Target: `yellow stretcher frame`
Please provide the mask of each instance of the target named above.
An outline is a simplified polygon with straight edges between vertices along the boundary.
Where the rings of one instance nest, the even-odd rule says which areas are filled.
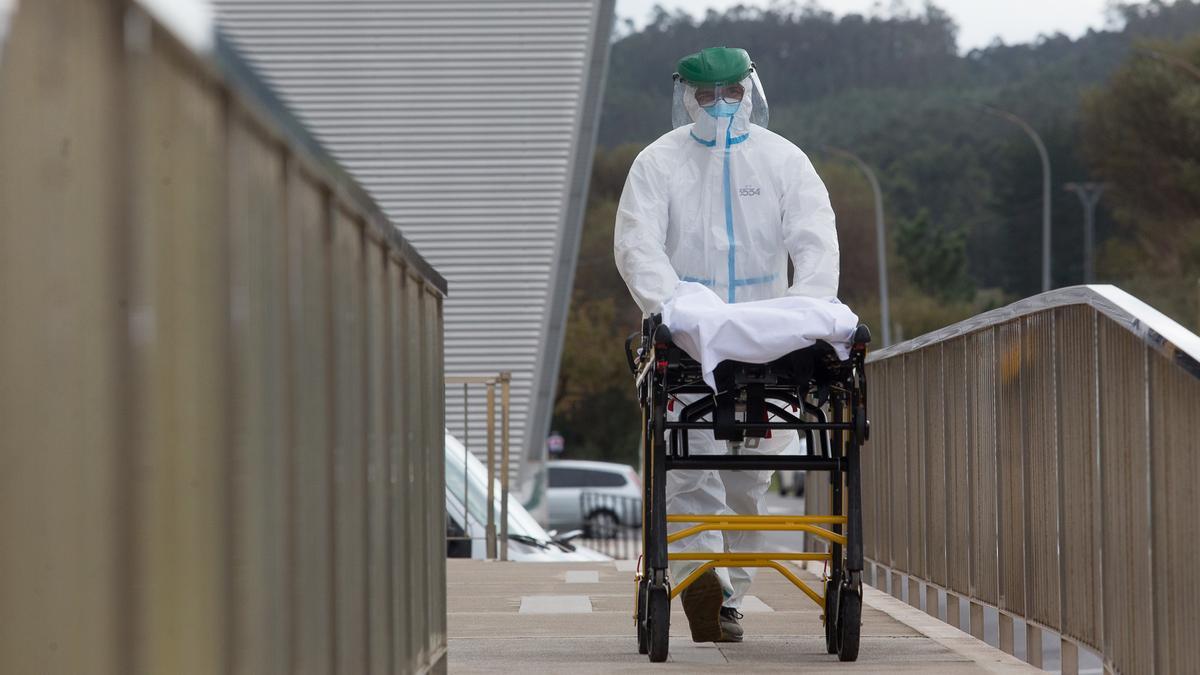
[[[846,536],[819,526],[824,525],[847,525],[847,516],[819,515],[723,515],[667,514],[667,523],[693,523],[691,527],[668,535],[667,544],[707,531],[802,531],[840,545],[846,546]],[[719,567],[762,567],[775,569],[809,597],[820,607],[824,608],[824,596],[813,589],[778,561],[831,561],[831,552],[685,552],[668,554],[668,561],[694,561],[703,563],[670,590],[672,600],[709,570]]]

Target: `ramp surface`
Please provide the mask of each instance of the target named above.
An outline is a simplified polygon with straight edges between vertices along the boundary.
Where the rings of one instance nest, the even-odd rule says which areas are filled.
[[[449,669],[451,673],[515,672],[628,673],[695,672],[699,671],[806,672],[1023,673],[1037,671],[1016,659],[870,587],[865,596],[863,635],[859,661],[842,664],[825,652],[819,608],[779,575],[760,570],[752,590],[756,600],[744,608],[746,640],[739,644],[692,644],[679,602],[673,602],[670,661],[654,665],[637,652],[633,621],[633,573],[619,570],[617,563],[506,563],[452,559],[448,563],[448,593]],[[584,585],[575,581],[593,575],[579,572],[595,572],[598,581]],[[815,575],[797,570],[802,579],[816,585]]]

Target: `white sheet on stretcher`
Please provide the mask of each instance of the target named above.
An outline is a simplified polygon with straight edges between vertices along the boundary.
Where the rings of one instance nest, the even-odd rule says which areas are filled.
[[[751,302],[728,304],[708,288],[698,283],[682,281],[671,299],[664,304],[662,315],[675,343],[701,364],[704,381],[716,392],[713,372],[720,361],[731,360],[752,363],[768,363],[796,350],[809,347],[822,340],[830,344],[842,360],[848,358],[853,335],[859,321],[856,314],[839,301],[793,296]]]

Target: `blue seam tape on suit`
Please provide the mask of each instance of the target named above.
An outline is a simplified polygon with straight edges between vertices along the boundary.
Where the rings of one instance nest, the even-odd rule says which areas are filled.
[[[715,139],[711,141],[707,141],[696,136],[694,132],[689,132],[689,134],[694,141],[707,147],[715,147]],[[729,141],[728,145],[735,145],[747,140],[749,136],[749,132],[733,138]]]
[[[778,276],[778,273],[765,276],[741,279],[735,279],[734,284],[737,286],[748,286],[768,283],[775,280]]]
[[[723,187],[726,227],[729,247],[728,252],[728,303],[734,303],[736,296],[736,268],[735,264],[736,252],[732,206],[732,196],[730,168],[730,160],[731,130],[727,127],[726,134],[726,145],[724,149],[723,167],[724,183]]]
[[[778,274],[771,274],[772,275],[734,280],[737,287],[765,284],[774,281],[778,276]],[[680,280],[686,282],[698,283],[707,287],[712,287],[716,285],[716,280],[684,275]]]
[[[723,191],[727,238],[729,246],[728,261],[728,289],[727,293],[728,303],[736,302],[736,287],[767,283],[775,279],[777,275],[738,280],[736,276],[736,246],[733,220],[731,174],[730,169],[730,146],[743,142],[749,137],[749,132],[736,137],[731,137],[731,129],[727,128],[723,162]],[[683,277],[683,281],[700,283],[706,286],[715,286],[715,280],[690,277]],[[691,138],[698,143],[707,147],[715,147],[716,140],[707,141],[697,136],[693,131],[688,131]]]

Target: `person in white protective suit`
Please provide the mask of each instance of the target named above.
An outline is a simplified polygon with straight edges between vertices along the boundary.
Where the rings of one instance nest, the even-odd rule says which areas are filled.
[[[792,143],[767,129],[768,112],[765,93],[746,50],[718,47],[687,56],[678,62],[673,105],[673,129],[645,148],[634,161],[620,199],[615,226],[614,249],[616,264],[632,295],[645,314],[658,313],[683,281],[702,283],[728,303],[775,298],[790,294],[825,299],[836,299],[839,275],[839,251],[833,212],[826,189],[807,156]],[[765,514],[771,471],[680,470],[667,473],[667,513]],[[718,572],[707,572],[681,594],[694,642],[741,641],[743,631],[738,610],[754,575],[751,568],[721,568]],[[761,533],[709,531],[671,544],[670,551],[762,551]],[[711,433],[691,431],[689,441],[692,453],[728,453],[726,441],[716,442]],[[799,440],[795,431],[762,440],[758,448],[743,452],[778,453]],[[678,584],[698,563],[672,563],[670,574]],[[793,281],[788,282],[788,255],[794,266]]]

